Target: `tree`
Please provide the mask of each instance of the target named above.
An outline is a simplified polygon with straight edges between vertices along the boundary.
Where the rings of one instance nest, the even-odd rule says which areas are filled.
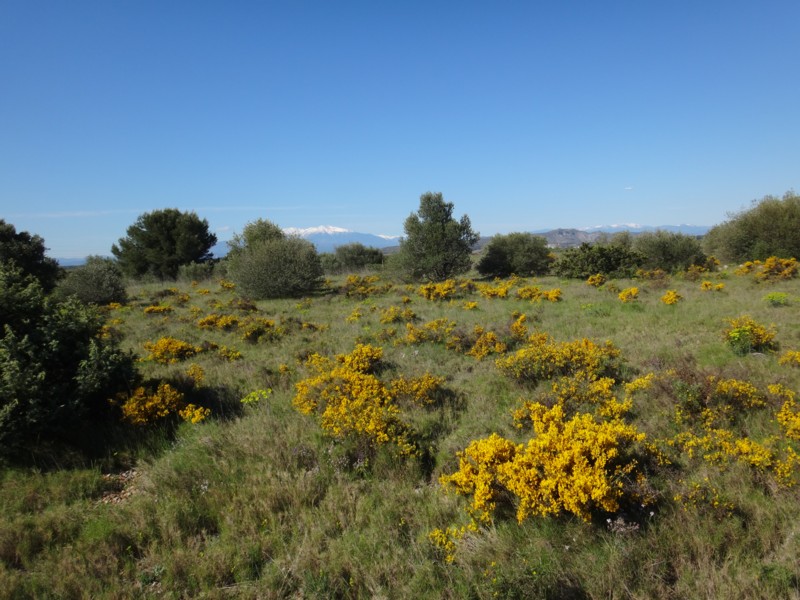
[[[69,270],[66,276],[58,288],[59,293],[65,296],[74,295],[86,304],[107,304],[111,302],[124,302],[126,297],[126,291],[121,270],[115,261],[111,259],[97,256],[89,256],[85,265]]]
[[[32,235],[27,232],[17,232],[14,226],[0,219],[0,262],[14,263],[24,274],[29,274],[37,279],[45,292],[49,292],[53,289],[60,274],[59,264],[53,259],[45,256],[46,249],[42,238],[37,235]]]
[[[704,245],[707,252],[729,261],[742,262],[748,260],[763,260],[771,256],[786,258],[800,258],[800,196],[790,190],[781,198],[766,196],[760,200],[754,200],[751,209],[729,215],[729,220],[712,228],[704,237]]]
[[[683,234],[658,230],[659,231],[642,233],[634,238],[633,249],[643,256],[643,266],[652,269],[659,268],[665,271],[682,271],[693,265],[704,265],[707,258],[702,249],[701,243],[696,237]]]
[[[406,220],[404,226],[406,236],[400,241],[400,254],[403,267],[413,278],[440,281],[468,271],[471,267],[471,256],[472,248],[479,238],[479,233],[473,232],[468,215],[463,215],[458,222],[452,217],[454,204],[445,202],[441,193],[427,192],[421,196],[418,213],[412,213]]]
[[[550,252],[545,238],[528,233],[512,233],[505,235],[495,235],[486,247],[483,255],[475,267],[481,275],[504,277],[514,274],[521,276],[543,275],[548,272],[551,262]]]
[[[210,249],[217,241],[216,235],[209,232],[207,220],[198,218],[195,212],[182,212],[176,209],[164,209],[142,214],[127,230],[127,236],[120,239],[118,244],[113,245],[111,251],[118,260],[119,266],[125,274],[135,277],[148,275],[161,279],[176,279],[180,265],[196,262],[203,262],[211,258]]]
[[[227,258],[228,272],[242,294],[253,299],[288,297],[296,297],[313,291],[320,286],[323,272],[319,256],[313,244],[297,237],[287,237],[277,225],[260,219],[246,225],[242,234],[235,236],[230,244],[231,248]]]

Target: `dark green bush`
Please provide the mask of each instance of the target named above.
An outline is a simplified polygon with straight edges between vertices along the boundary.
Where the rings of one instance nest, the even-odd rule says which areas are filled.
[[[664,231],[660,231],[642,233],[634,238],[633,249],[641,254],[643,258],[642,267],[649,269],[661,269],[667,272],[682,271],[693,265],[703,266],[706,262],[707,258],[702,248],[700,240],[696,237],[683,234]]]
[[[476,266],[477,271],[482,275],[501,277],[506,277],[512,274],[523,276],[543,275],[547,273],[552,262],[545,238],[528,233],[509,233],[511,234],[494,236],[485,249],[483,255]]]
[[[592,275],[600,273],[612,277],[631,277],[643,262],[643,257],[637,252],[622,245],[592,245],[584,243],[578,247],[565,250],[554,266],[554,271],[558,276],[574,278],[587,278]]]
[[[46,296],[36,279],[7,264],[0,263],[0,304],[4,309],[18,299],[18,309],[11,313],[2,310],[0,338],[0,455],[7,456],[35,453],[38,444],[67,439],[86,419],[100,419],[109,412],[107,399],[128,386],[134,377],[133,358],[120,350],[115,343],[101,336],[103,317],[97,310],[72,297],[62,301]]]

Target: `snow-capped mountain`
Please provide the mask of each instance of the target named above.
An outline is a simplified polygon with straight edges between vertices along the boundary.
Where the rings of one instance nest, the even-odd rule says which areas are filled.
[[[295,235],[311,241],[321,253],[334,251],[336,247],[357,242],[369,247],[382,248],[398,245],[399,236],[391,236],[357,232],[334,226],[318,226],[307,228],[285,228],[284,232],[288,235]]]

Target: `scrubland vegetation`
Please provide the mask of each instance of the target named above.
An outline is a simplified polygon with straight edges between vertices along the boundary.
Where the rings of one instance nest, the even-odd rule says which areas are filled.
[[[792,597],[798,590],[797,486],[800,410],[794,397],[800,386],[797,278],[761,283],[750,274],[723,272],[610,281],[600,284],[549,277],[495,281],[455,280],[432,286],[408,285],[371,276],[337,277],[312,297],[247,302],[224,280],[129,286],[127,303],[107,305],[105,334],[137,354],[145,384],[114,400],[129,428],[102,453],[79,464],[54,456],[39,469],[7,468],[2,478],[1,589],[6,597],[182,597]],[[639,288],[635,301],[622,302],[621,290]],[[664,300],[670,290],[681,299],[671,304]]]
[[[240,283],[258,283],[257,257],[269,246],[290,247],[267,223],[255,224],[253,245],[240,236],[240,270],[200,264],[180,267],[175,282],[128,281],[121,292],[113,265],[96,260],[89,266],[95,285],[73,276],[46,298],[36,277],[1,261],[4,338],[0,339],[3,464],[0,486],[0,598],[189,598],[797,598],[800,594],[798,501],[800,497],[800,343],[798,261],[773,255],[726,268],[690,240],[659,235],[635,244],[624,238],[566,251],[530,268],[555,273],[531,277],[481,278],[452,256],[447,280],[409,281],[389,262],[354,273],[319,277],[319,260],[302,247],[311,289],[284,297],[243,292]],[[511,238],[495,248],[488,270],[498,269],[530,240]],[[453,238],[471,238],[468,221],[462,221]],[[664,262],[641,262],[662,252]]]

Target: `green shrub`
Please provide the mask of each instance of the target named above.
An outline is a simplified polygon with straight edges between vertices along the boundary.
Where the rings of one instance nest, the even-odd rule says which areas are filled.
[[[557,275],[563,277],[586,279],[590,276],[598,274],[618,278],[631,277],[643,261],[642,255],[635,251],[622,245],[593,245],[584,242],[578,247],[565,250],[554,266],[554,270]]]
[[[249,245],[228,258],[228,273],[242,295],[255,299],[287,297],[296,297],[313,291],[320,286],[323,272],[319,257],[313,245],[308,241],[297,238],[288,237],[268,240]]]
[[[701,244],[698,238],[684,234],[664,231],[660,231],[642,233],[634,238],[633,249],[641,254],[643,258],[642,266],[647,269],[661,269],[668,272],[682,271],[694,265],[701,266],[705,265],[707,258],[702,249]]]
[[[521,276],[543,275],[547,273],[551,264],[550,252],[545,238],[528,233],[511,233],[506,235],[498,235],[492,238],[476,266],[477,271],[482,275],[504,277],[514,274]]]
[[[99,418],[107,409],[107,398],[127,386],[134,376],[132,356],[120,351],[112,340],[101,337],[103,318],[96,309],[83,304],[73,296],[62,302],[45,296],[37,281],[0,263],[0,278],[6,285],[0,295],[0,304],[6,305],[17,297],[24,308],[11,315],[4,313],[0,335],[0,455],[10,456],[23,452],[34,452],[40,443],[66,438],[86,419]]]
[[[74,295],[86,304],[107,304],[111,302],[124,302],[126,298],[125,286],[121,270],[113,260],[96,256],[90,256],[84,266],[78,267],[69,271],[66,277],[59,285],[59,293],[64,296]]]

